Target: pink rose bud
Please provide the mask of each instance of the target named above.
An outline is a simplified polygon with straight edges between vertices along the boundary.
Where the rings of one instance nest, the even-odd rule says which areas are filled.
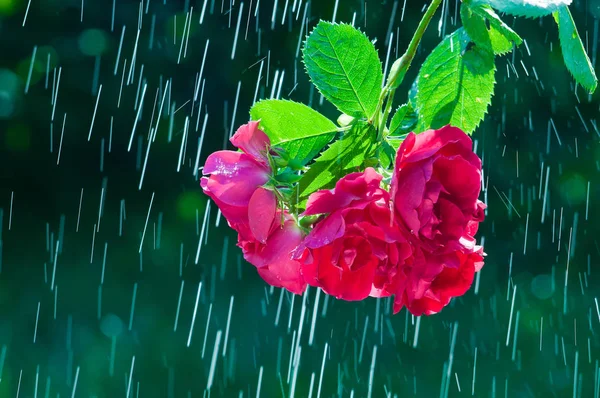
[[[231,143],[244,152],[237,152],[225,150],[216,152],[209,156],[202,172],[211,176],[201,178],[201,185],[205,193],[213,199],[232,228],[238,232],[238,246],[242,248],[245,259],[256,267],[260,276],[271,285],[285,288],[294,293],[302,293],[307,286],[300,273],[300,263],[291,258],[291,253],[301,242],[303,234],[292,218],[286,213],[283,224],[281,214],[277,209],[277,199],[274,191],[263,187],[269,180],[273,171],[269,164],[267,153],[270,149],[270,141],[264,132],[258,129],[258,122],[250,122],[239,128],[231,139]]]
[[[267,161],[266,153],[270,145],[269,139],[258,127],[258,122],[251,122],[240,127],[231,139],[232,143],[244,151],[238,152],[225,150],[212,153],[207,159],[203,169],[205,175],[210,174],[210,177],[202,177],[201,186],[205,193],[213,199],[232,228],[237,229],[236,224],[249,224],[249,209],[253,196],[258,189],[268,182],[272,171]],[[275,214],[276,203],[272,201],[268,203],[271,208],[260,216],[262,222],[270,226],[272,219],[266,220],[266,216]],[[255,197],[254,204],[261,206],[267,201],[266,194],[261,194],[259,199]],[[264,240],[264,231],[258,231],[260,238]]]

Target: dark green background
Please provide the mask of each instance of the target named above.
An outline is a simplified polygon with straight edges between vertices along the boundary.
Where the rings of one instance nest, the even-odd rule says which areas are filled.
[[[221,149],[231,124],[238,82],[242,83],[234,127],[247,121],[261,59],[265,60],[259,98],[270,97],[275,69],[285,72],[281,97],[309,103],[334,120],[338,115],[331,105],[320,106],[318,93],[313,92],[296,53],[304,4],[298,21],[290,19],[292,0],[282,26],[284,0],[279,0],[274,31],[270,29],[274,0],[260,0],[259,22],[255,21],[253,0],[248,38],[244,38],[250,0],[245,1],[235,60],[229,59],[241,2],[216,1],[211,14],[210,0],[202,26],[198,23],[203,1],[150,0],[147,15],[144,4],[134,83],[123,88],[120,109],[117,104],[124,58],[130,64],[136,33],[140,2],[116,0],[115,32],[111,31],[112,1],[85,0],[81,22],[81,1],[33,0],[23,28],[26,0],[0,0],[0,207],[3,211],[0,284],[0,352],[6,346],[6,358],[0,364],[0,397],[31,397],[44,396],[49,382],[50,396],[72,396],[76,370],[80,368],[75,396],[125,397],[132,357],[136,357],[130,396],[153,397],[209,396],[205,391],[216,331],[225,331],[231,295],[235,296],[226,358],[219,353],[211,396],[255,396],[260,366],[264,367],[261,397],[289,396],[288,370],[294,330],[298,329],[303,297],[295,297],[291,328],[287,329],[292,300],[288,293],[283,296],[280,325],[273,325],[281,292],[269,289],[235,247],[235,236],[222,221],[215,229],[216,208],[212,206],[208,236],[198,265],[193,264],[198,242],[197,218],[202,221],[207,201],[193,175],[198,136],[195,106],[185,160],[180,173],[175,170],[186,116],[191,114],[191,102],[173,116],[173,141],[168,143],[170,112],[165,105],[156,139],[152,145],[142,191],[137,190],[141,172],[135,159],[145,154],[156,89],[172,77],[171,103],[181,106],[192,97],[207,38],[210,42],[203,76],[206,80],[201,119],[209,115],[200,165],[211,151]],[[477,296],[472,289],[438,315],[421,318],[418,345],[413,349],[416,321],[404,311],[392,316],[388,300],[355,303],[328,300],[326,316],[321,316],[325,296],[320,297],[314,343],[308,344],[316,291],[312,287],[307,293],[296,396],[307,396],[312,372],[318,385],[324,346],[329,346],[320,396],[366,397],[373,346],[377,347],[373,395],[439,397],[454,328],[458,325],[448,392],[451,397],[471,395],[474,353],[477,348],[475,396],[573,396],[575,367],[577,397],[592,397],[596,393],[599,317],[594,299],[598,294],[600,164],[597,93],[591,98],[575,84],[563,66],[554,19],[524,20],[505,19],[528,42],[507,57],[497,58],[497,89],[487,118],[473,135],[484,169],[488,215],[479,232],[487,253]],[[374,40],[383,61],[387,50],[385,39],[394,1],[339,1],[336,21],[353,21]],[[402,21],[403,1],[397,1],[390,63],[404,50],[425,6],[422,1],[408,0]],[[583,40],[595,63],[600,1],[575,1],[571,8]],[[401,104],[420,64],[438,42],[439,11],[426,35],[418,55],[396,99]],[[136,135],[144,138],[141,155],[135,138],[131,153],[126,151],[136,113],[134,107],[142,62],[148,91]],[[65,215],[63,248],[57,259],[57,318],[50,283],[53,260],[46,244],[47,227],[55,245]],[[125,329],[117,338],[115,376],[108,376],[111,339],[102,332],[109,322],[113,313],[121,319]],[[331,20],[335,1],[311,1],[307,14],[309,30],[321,19]],[[187,6],[194,7],[186,59],[177,63]],[[542,169],[550,166],[546,223],[541,224],[542,200],[539,195]],[[53,68],[62,67],[55,118],[51,123]],[[108,248],[100,321],[97,316],[98,294],[105,242]],[[184,288],[178,330],[173,331],[181,280],[179,268],[182,244]],[[191,346],[186,346],[199,281],[203,283]],[[123,24],[127,26],[117,77],[112,75]],[[449,0],[445,32],[455,30],[455,0]],[[104,180],[103,212],[90,263],[94,227],[97,221]],[[509,346],[506,341],[513,287],[517,287]],[[205,357],[201,355],[209,304],[213,304]],[[138,251],[152,193],[154,197],[141,257]],[[132,331],[127,331],[134,284],[138,286]],[[91,139],[87,142],[99,84],[103,85]],[[56,162],[64,113],[67,117],[60,166]],[[34,46],[38,48],[28,94],[24,93]],[[123,236],[118,236],[121,199],[127,208]],[[99,29],[107,45],[89,39],[88,29]],[[366,316],[368,320],[362,361],[358,362]],[[51,53],[49,88],[45,88],[47,53]],[[111,117],[114,121],[111,153],[107,153]],[[79,229],[76,233],[81,188],[84,192]],[[156,19],[152,51],[149,47],[152,17]],[[38,304],[40,309],[37,337],[33,342]],[[563,290],[567,262],[570,268],[567,290]],[[543,346],[540,352],[540,323],[543,316]],[[94,82],[95,63],[99,63],[98,86]],[[552,118],[561,141],[548,126]],[[518,337],[512,358],[518,310]],[[104,148],[104,169],[100,170],[102,144]],[[513,261],[509,288],[509,259]],[[265,78],[269,55],[269,81]]]

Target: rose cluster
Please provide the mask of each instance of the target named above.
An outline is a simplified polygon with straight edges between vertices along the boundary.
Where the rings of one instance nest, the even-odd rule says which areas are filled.
[[[250,122],[239,129],[231,139],[232,144],[243,152],[219,151],[209,156],[203,169],[202,188],[215,202],[230,225],[238,234],[238,245],[242,250],[245,259],[256,267],[261,277],[268,283],[299,294],[309,285],[321,288],[326,293],[345,300],[361,300],[367,297],[394,297],[394,313],[405,307],[415,315],[438,313],[454,297],[463,295],[471,285],[475,274],[483,265],[483,250],[475,241],[478,223],[483,220],[485,205],[478,200],[481,184],[481,159],[473,152],[471,139],[460,129],[449,126],[419,134],[410,133],[399,147],[388,191],[384,189],[383,176],[371,167],[342,177],[333,189],[314,192],[309,196],[305,210],[299,217],[317,220],[307,228],[300,227],[295,217],[283,205],[274,177],[273,151],[268,136],[258,128],[258,122]]]

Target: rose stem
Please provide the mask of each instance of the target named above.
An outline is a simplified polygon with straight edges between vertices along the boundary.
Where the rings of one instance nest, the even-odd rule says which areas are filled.
[[[385,115],[379,126],[379,134],[378,138],[382,139],[382,131],[383,127],[387,121],[394,95],[396,89],[402,81],[415,56],[421,40],[429,24],[442,0],[433,0],[423,16],[410,42],[406,51],[401,57],[396,60],[392,66],[385,85],[381,93],[378,108],[375,114],[376,120],[380,115],[380,110],[385,99],[387,99]],[[377,125],[377,119],[374,124]]]

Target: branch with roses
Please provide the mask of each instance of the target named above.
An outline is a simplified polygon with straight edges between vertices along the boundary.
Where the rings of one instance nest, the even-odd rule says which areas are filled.
[[[240,127],[230,141],[239,151],[224,150],[210,154],[203,168],[202,188],[214,201],[238,236],[238,244],[247,260],[267,283],[301,295],[309,284],[343,300],[362,300],[368,297],[394,297],[394,313],[405,307],[415,315],[438,313],[454,297],[463,295],[470,287],[476,274],[483,265],[483,248],[475,242],[478,225],[484,218],[485,206],[479,199],[482,175],[480,159],[473,151],[470,135],[484,117],[491,102],[495,83],[495,57],[510,53],[523,39],[493,11],[525,17],[537,17],[552,14],[557,24],[565,64],[577,82],[592,93],[598,82],[568,8],[570,0],[462,0],[460,14],[463,26],[444,38],[422,64],[405,103],[392,112],[396,92],[414,59],[419,43],[442,0],[431,0],[405,53],[393,63],[386,77],[373,42],[351,25],[319,22],[304,43],[303,60],[309,77],[321,94],[341,112],[336,124],[311,108],[298,102],[271,99],[258,102],[249,110],[252,121]]]

